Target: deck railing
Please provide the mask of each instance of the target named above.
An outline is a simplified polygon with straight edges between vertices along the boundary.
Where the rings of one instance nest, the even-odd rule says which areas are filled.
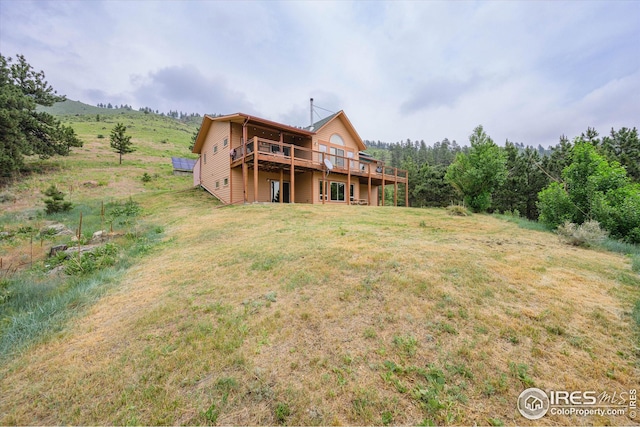
[[[231,162],[251,156],[256,146],[261,160],[270,160],[276,162],[290,164],[292,154],[296,165],[307,166],[322,170],[326,167],[324,162],[328,158],[333,166],[333,172],[348,173],[361,176],[371,176],[377,178],[383,178],[390,180],[399,178],[406,181],[408,171],[384,165],[384,162],[378,160],[364,161],[345,156],[341,156],[277,141],[255,137],[231,151]]]

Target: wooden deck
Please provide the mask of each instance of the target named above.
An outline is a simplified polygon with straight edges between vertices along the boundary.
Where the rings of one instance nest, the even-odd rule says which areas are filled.
[[[240,167],[244,164],[254,165],[257,157],[259,170],[268,170],[293,169],[297,172],[308,171],[321,171],[326,172],[327,168],[324,162],[327,158],[333,166],[331,173],[360,177],[371,178],[374,185],[379,185],[407,183],[407,170],[385,166],[383,162],[378,160],[366,161],[331,154],[302,147],[254,137],[245,145],[234,150],[231,154],[231,168]],[[259,147],[256,152],[255,147]]]

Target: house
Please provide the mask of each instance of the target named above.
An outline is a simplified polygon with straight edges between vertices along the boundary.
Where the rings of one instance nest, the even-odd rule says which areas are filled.
[[[362,152],[367,148],[343,110],[305,128],[298,128],[242,113],[213,117],[205,115],[192,152],[200,155],[194,167],[194,185],[199,185],[226,204],[257,202],[300,203],[322,204],[335,203],[373,205],[384,205],[384,198],[380,197],[382,187],[393,186],[394,204],[398,204],[398,185],[405,185],[404,205],[408,206],[408,184],[407,171],[390,167]]]

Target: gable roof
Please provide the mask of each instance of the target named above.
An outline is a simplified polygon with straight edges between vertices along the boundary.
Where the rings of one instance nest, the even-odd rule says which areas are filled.
[[[349,133],[356,143],[359,150],[366,150],[366,146],[350,121],[342,109],[340,111],[317,122],[313,126],[314,133],[317,133],[324,127],[335,120],[341,120],[343,124],[346,128]]]
[[[238,113],[228,115],[213,117],[206,114],[204,117],[192,151],[194,153],[200,153],[208,132],[213,122],[225,122],[225,121],[242,124],[246,123],[250,124],[266,126],[286,133],[308,137],[313,135],[315,133],[308,130],[271,121],[266,119],[238,112]]]
[[[240,112],[233,114],[215,117],[205,115],[195,142],[192,153],[200,153],[210,127],[213,122],[221,121],[225,121],[242,124],[247,123],[265,126],[284,132],[296,135],[308,137],[317,134],[318,131],[336,119],[341,120],[347,130],[358,146],[359,150],[365,150],[366,147],[359,135],[347,117],[343,110],[329,116],[314,123],[312,127],[300,128],[279,123],[246,114]]]

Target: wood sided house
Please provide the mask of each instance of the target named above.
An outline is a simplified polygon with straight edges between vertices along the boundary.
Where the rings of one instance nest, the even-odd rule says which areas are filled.
[[[367,148],[344,112],[340,111],[306,128],[299,128],[240,113],[216,117],[205,115],[192,152],[200,155],[194,167],[194,185],[199,185],[226,204],[256,202],[303,203],[337,203],[371,205],[385,204],[380,189],[393,184],[394,192],[394,204],[397,205],[398,185],[405,185],[405,206],[408,206],[408,184],[407,171],[390,167],[362,152]]]

